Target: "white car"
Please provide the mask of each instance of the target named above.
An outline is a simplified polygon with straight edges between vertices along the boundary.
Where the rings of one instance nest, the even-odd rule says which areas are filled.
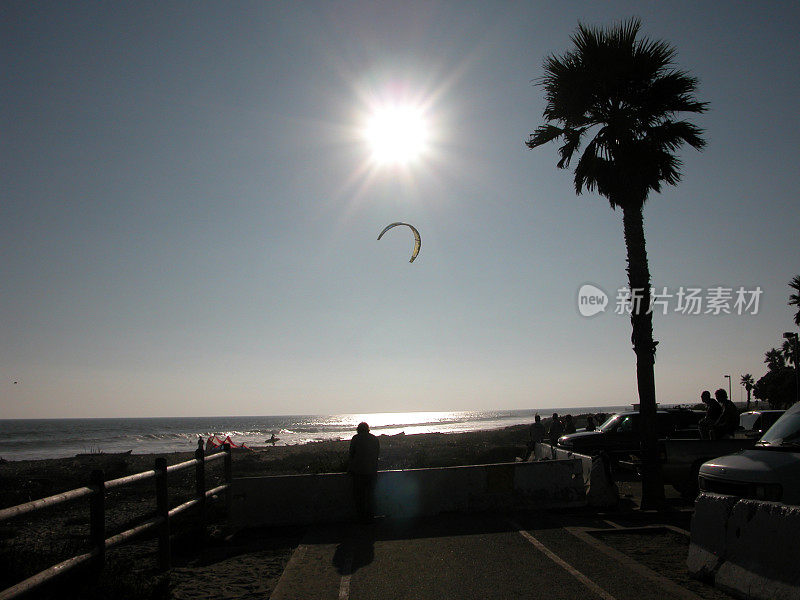
[[[786,412],[783,410],[757,410],[742,413],[740,416],[740,426],[745,436],[759,438]]]
[[[782,502],[786,504],[800,505],[800,402],[784,413],[764,434],[751,450],[744,450],[737,453],[709,460],[700,467],[698,479],[700,490],[747,498]]]

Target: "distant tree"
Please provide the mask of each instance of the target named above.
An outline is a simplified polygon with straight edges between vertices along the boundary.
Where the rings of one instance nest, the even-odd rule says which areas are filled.
[[[747,394],[747,399],[746,410],[750,411],[751,393],[754,386],[754,379],[752,375],[748,373],[741,376],[740,383],[746,390]]]
[[[708,105],[695,99],[698,79],[674,67],[676,49],[666,42],[637,37],[641,26],[639,19],[631,19],[608,29],[593,28],[580,24],[572,39],[574,48],[559,56],[551,55],[544,60],[544,73],[539,82],[545,90],[546,105],[543,115],[547,123],[538,127],[525,144],[532,149],[560,139],[558,168],[567,168],[582,143],[586,142],[574,170],[575,193],[595,190],[609,201],[612,208],[622,209],[629,287],[641,296],[641,303],[633,302],[631,316],[633,349],[636,355],[643,447],[642,508],[655,507],[663,502],[664,492],[657,449],[656,406],[654,363],[657,342],[653,340],[652,314],[649,310],[651,285],[643,223],[643,207],[651,191],[660,192],[662,184],[676,185],[679,181],[681,161],[675,153],[684,143],[701,150],[705,145],[701,129],[689,122],[677,119],[678,113],[703,113]]]
[[[764,362],[767,364],[770,371],[776,371],[785,368],[786,364],[784,355],[782,351],[776,348],[773,348],[765,353],[765,358]]]
[[[755,383],[753,390],[755,398],[768,402],[770,406],[774,409],[786,408],[792,405],[796,399],[796,381],[794,369],[785,366],[775,369],[771,369]]]
[[[797,307],[798,309],[794,316],[794,321],[797,326],[800,326],[800,275],[796,276],[789,282],[789,286],[796,292],[790,295],[788,305]]]

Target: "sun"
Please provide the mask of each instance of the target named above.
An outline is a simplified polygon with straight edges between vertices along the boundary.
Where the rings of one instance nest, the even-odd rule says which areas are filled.
[[[373,109],[367,118],[363,133],[364,139],[371,153],[372,160],[378,165],[404,165],[421,160],[429,150],[430,134],[428,121],[423,110],[412,105],[384,105]]]

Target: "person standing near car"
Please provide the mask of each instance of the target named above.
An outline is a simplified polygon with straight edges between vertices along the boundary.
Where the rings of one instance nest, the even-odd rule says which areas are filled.
[[[535,450],[536,444],[544,441],[546,432],[544,426],[541,422],[541,418],[539,414],[536,414],[534,423],[530,426],[530,437],[528,458]]]
[[[557,413],[553,413],[551,422],[548,431],[548,439],[552,448],[552,456],[555,460],[555,450],[558,440],[564,433],[564,427]]]
[[[571,414],[566,414],[564,422],[564,434],[566,435],[576,433],[576,427],[573,418]]]
[[[718,419],[713,426],[713,435],[714,439],[720,439],[732,435],[739,426],[739,411],[728,397],[727,392],[721,388],[715,391],[715,396],[721,407],[721,413]]]
[[[710,392],[706,390],[701,393],[701,400],[706,406],[706,414],[698,423],[701,439],[711,439],[711,433],[722,412],[722,406],[716,400],[712,398]]]

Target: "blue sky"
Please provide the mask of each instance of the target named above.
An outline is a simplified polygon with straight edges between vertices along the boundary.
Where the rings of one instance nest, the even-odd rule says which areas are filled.
[[[694,402],[701,390],[726,386],[725,374],[764,374],[763,354],[793,328],[787,282],[800,271],[797,149],[800,145],[799,7],[790,2],[533,2],[85,3],[5,2],[0,9],[0,180],[0,418],[48,417],[309,414],[419,410],[467,410],[619,405],[637,401],[629,320],[610,311],[587,320],[577,312],[577,289],[589,281],[613,295],[626,281],[621,215],[595,194],[574,195],[570,173],[558,170],[555,146],[529,151],[522,143],[541,121],[543,91],[533,84],[546,54],[566,51],[578,21],[600,25],[639,15],[646,35],[668,40],[678,48],[678,64],[700,78],[699,97],[711,107],[694,121],[706,129],[706,151],[683,150],[683,182],[651,196],[644,213],[653,285],[666,288],[761,287],[758,315],[655,315],[657,396],[661,403]],[[431,151],[413,165],[375,167],[360,133],[371,107],[403,101],[424,107],[431,129]],[[421,256],[410,265],[411,233],[394,229],[378,243],[376,234],[391,221],[411,221],[422,233]]]

